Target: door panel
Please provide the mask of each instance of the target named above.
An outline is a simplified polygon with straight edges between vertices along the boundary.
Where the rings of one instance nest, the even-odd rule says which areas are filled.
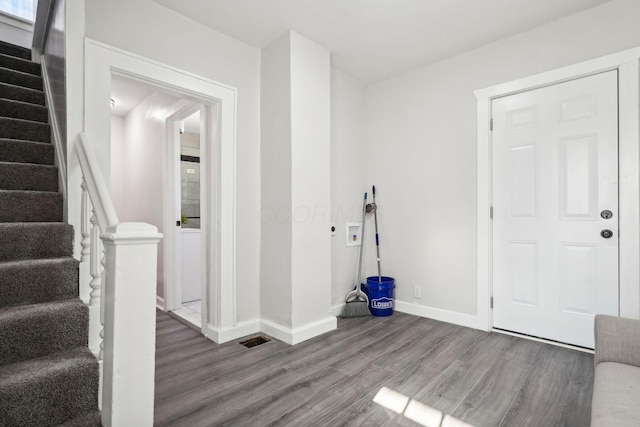
[[[593,348],[593,318],[596,313],[618,315],[618,182],[617,71],[611,71],[497,99],[492,104],[494,126],[492,142],[493,168],[493,294],[494,300],[493,327],[586,347]],[[599,213],[606,209],[612,211],[614,215],[606,220]],[[608,240],[599,233],[606,228],[614,234]]]

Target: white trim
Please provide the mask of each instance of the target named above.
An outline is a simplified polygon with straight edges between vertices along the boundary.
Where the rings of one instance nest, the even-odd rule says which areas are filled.
[[[216,135],[219,139],[220,155],[219,162],[220,166],[219,179],[220,184],[219,205],[218,242],[220,250],[216,253],[220,264],[211,280],[214,287],[213,293],[217,295],[213,309],[214,317],[207,322],[216,330],[224,331],[235,325],[236,235],[236,157],[237,93],[236,89],[171,66],[86,38],[85,43],[85,131],[95,143],[101,169],[108,180],[110,176],[110,121],[104,118],[110,117],[109,99],[112,73],[118,74],[179,93],[187,99],[209,105],[220,104],[222,110],[218,112],[220,119]]]
[[[46,57],[42,55],[41,62],[42,76],[47,108],[49,115],[49,120],[51,127],[53,138],[53,142],[60,179],[61,191],[65,200],[67,199],[67,174],[66,157],[58,124],[51,87],[51,85],[47,70],[47,64]]]
[[[165,311],[165,302],[164,298],[163,298],[158,295],[156,295],[156,305],[157,309],[162,310],[160,311]]]
[[[264,319],[261,320],[261,331],[279,340],[291,345],[294,345],[304,341],[334,330],[337,328],[337,320],[335,316],[327,316],[322,319],[307,324],[295,329],[291,329]]]
[[[550,340],[535,337],[516,333],[504,330],[492,328],[491,332],[507,335],[523,339],[552,345],[573,350],[591,354],[595,354],[594,350],[572,345]]]
[[[638,60],[640,53],[640,48],[636,54],[635,60],[619,65],[619,191],[620,230],[625,232],[620,235],[619,244],[620,286],[620,317],[640,318],[640,268],[638,260],[640,259],[640,167],[638,163],[640,158],[639,144],[640,140],[640,111],[639,102],[640,92],[639,83],[640,77]]]
[[[333,305],[330,310],[330,314],[334,316],[339,317],[342,313],[344,309],[345,304],[344,302],[336,305]]]
[[[210,328],[203,328],[205,336],[210,339],[219,344],[231,341],[261,332],[261,321],[255,318],[254,320],[239,322],[235,326],[218,329]]]
[[[428,318],[461,326],[473,328],[477,328],[477,317],[468,314],[452,311],[406,302],[400,301],[396,299],[394,302],[394,307],[396,311],[405,313],[421,317]]]
[[[29,32],[33,32],[34,25],[33,21],[30,21],[24,18],[19,17],[15,15],[10,14],[0,10],[0,22]]]
[[[177,174],[176,167],[173,162],[169,162],[169,158],[175,158],[179,152],[179,147],[173,143],[174,137],[173,135],[178,132],[178,122],[167,119],[165,128],[166,136],[165,152],[163,154],[163,170],[166,175],[163,181],[163,202],[164,212],[163,225],[164,223],[163,233],[165,237],[163,249],[164,275],[163,279],[164,283],[164,292],[166,303],[165,307],[170,311],[176,310],[181,307],[180,276],[180,236],[179,232],[173,224],[176,219],[176,212],[172,211],[176,208],[176,201],[171,199],[176,196],[177,191],[174,187],[177,185],[172,177]]]
[[[164,268],[164,294],[166,298],[166,307],[170,311],[179,309],[182,305],[181,250],[181,227],[175,225],[176,220],[180,219],[181,204],[179,187],[180,183],[180,169],[179,165],[180,151],[180,137],[179,130],[180,122],[200,109],[200,105],[190,101],[180,100],[171,108],[175,112],[165,119],[165,140],[162,161],[164,178],[163,183],[163,229],[165,237],[165,242],[163,254]],[[201,265],[207,266],[206,253],[202,251]],[[203,234],[202,244],[206,245],[206,233]],[[208,270],[204,269],[202,276],[207,276]],[[206,313],[206,307],[201,313]]]
[[[489,127],[492,99],[610,70],[619,70],[619,112],[620,128],[619,139],[620,213],[620,315],[624,317],[640,318],[640,272],[638,262],[640,258],[640,170],[638,144],[640,140],[640,127],[638,73],[640,48],[635,48],[592,60],[479,90],[474,92],[477,99],[477,140],[478,144],[477,171],[477,328],[489,331],[492,325],[490,305],[491,287],[491,222],[489,216],[491,204],[491,137]]]

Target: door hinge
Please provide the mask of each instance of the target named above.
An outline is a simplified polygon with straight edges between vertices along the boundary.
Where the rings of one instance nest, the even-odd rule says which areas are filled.
[[[490,299],[490,308],[493,308],[494,307],[493,298],[492,296]]]
[[[493,208],[491,205],[490,210],[490,219],[493,219]]]
[[[494,126],[494,122],[492,117],[490,120],[490,130],[493,131]]]

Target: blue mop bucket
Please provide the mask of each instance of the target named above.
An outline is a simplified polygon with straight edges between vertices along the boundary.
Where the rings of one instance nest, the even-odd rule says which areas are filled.
[[[367,277],[366,292],[369,298],[369,308],[372,315],[380,317],[390,316],[393,314],[395,281],[392,277],[381,276],[381,283],[378,276]]]

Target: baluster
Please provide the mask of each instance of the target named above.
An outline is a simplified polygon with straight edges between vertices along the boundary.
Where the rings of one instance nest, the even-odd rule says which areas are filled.
[[[91,350],[98,360],[102,360],[103,327],[102,310],[103,298],[101,298],[102,293],[103,273],[102,255],[103,255],[102,241],[100,238],[100,230],[95,209],[92,209],[92,214],[89,221],[91,225],[90,232],[90,238],[89,271],[91,278],[89,285],[90,289],[89,302],[90,319],[89,336],[89,345]]]
[[[85,180],[83,179],[81,186],[82,190],[81,203],[81,234],[82,238],[81,243],[81,262],[85,262],[89,261],[90,254],[91,250],[90,245],[90,225],[91,205],[87,187]]]
[[[91,224],[91,237],[90,241],[91,245],[90,258],[90,274],[92,278],[90,285],[91,289],[90,300],[90,307],[100,303],[101,295],[101,290],[102,280],[101,276],[102,270],[101,256],[103,252],[101,249],[102,243],[100,237],[100,230],[98,224],[98,220],[94,210],[90,220]]]
[[[99,353],[97,357],[99,361],[103,360],[104,334],[104,321],[105,303],[104,298],[100,298],[100,330],[99,334],[100,340],[100,344]],[[102,244],[102,257],[101,261],[102,273],[102,283],[108,284],[107,278],[108,272],[106,266],[106,247]]]

